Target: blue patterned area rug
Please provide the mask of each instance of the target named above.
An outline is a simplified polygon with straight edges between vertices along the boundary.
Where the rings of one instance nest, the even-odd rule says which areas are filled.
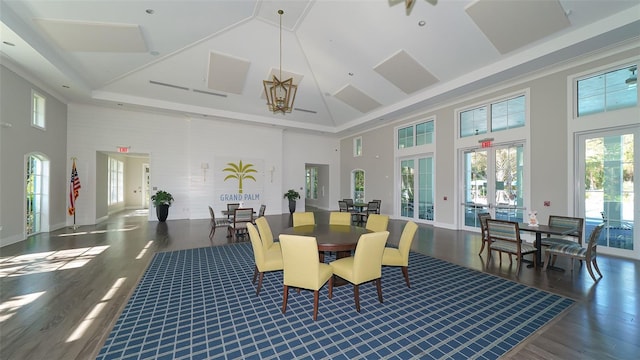
[[[572,305],[573,300],[423,255],[411,253],[410,263],[411,289],[407,288],[399,268],[384,267],[382,282],[384,304],[379,304],[374,283],[361,285],[361,314],[355,311],[352,285],[334,288],[333,299],[328,299],[326,286],[321,289],[318,321],[312,321],[313,292],[290,290],[287,313],[282,315],[282,272],[265,273],[261,294],[257,298],[252,280],[254,264],[250,243],[237,244],[156,254],[115,325],[97,359],[409,359],[413,358],[428,359],[497,359]]]

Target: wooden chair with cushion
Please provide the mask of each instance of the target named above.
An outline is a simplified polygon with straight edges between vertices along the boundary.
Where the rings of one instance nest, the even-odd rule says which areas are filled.
[[[386,231],[388,227],[389,218],[390,217],[386,215],[372,214],[368,216],[368,218],[365,227],[367,229],[375,232]]]
[[[354,204],[354,200],[352,199],[345,199],[343,200],[347,205],[348,211],[355,211]]]
[[[411,246],[417,230],[418,226],[414,221],[410,221],[405,224],[399,243],[398,248],[386,247],[383,254],[382,263],[383,266],[400,266],[408,288],[410,288],[410,284],[408,272],[409,255]]]
[[[529,254],[533,254],[534,267],[535,265],[536,258],[535,254],[537,250],[533,245],[521,242],[519,225],[517,222],[513,222],[501,220],[487,219],[487,228],[489,240],[487,244],[489,250],[487,264],[491,261],[491,250],[517,255],[516,256],[517,263],[516,276],[518,276],[521,267],[523,256]]]
[[[240,236],[244,236],[247,232],[247,224],[253,223],[253,208],[238,208],[235,209],[233,218],[228,226],[228,230],[229,236],[233,236],[237,241]]]
[[[372,200],[372,202],[376,202],[377,204],[377,208],[376,213],[379,214],[380,214],[381,208],[381,200],[374,200],[376,199]]]
[[[487,227],[487,220],[492,218],[490,213],[478,213],[477,215],[481,230],[481,242],[482,240],[481,248],[479,252],[479,255],[481,255],[485,247],[489,240],[488,236]]]
[[[481,255],[483,250],[484,250],[485,246],[489,241],[487,227],[487,220],[492,218],[490,213],[479,213],[478,215],[478,219],[481,226],[482,245],[480,251],[479,250],[479,255]],[[510,263],[512,263],[512,255],[508,253],[509,257]],[[498,251],[499,253],[500,259],[501,261],[502,256],[502,252]],[[488,257],[490,254],[487,246]]]
[[[379,203],[376,201],[372,201],[367,204],[367,209],[361,212],[357,213],[360,222],[368,222],[370,216],[372,215],[379,214]]]
[[[280,250],[280,245],[278,242],[274,242],[274,237],[270,225],[265,217],[261,217],[257,219],[256,218],[255,223],[258,229],[260,237],[262,241],[263,246],[268,250],[275,249]]]
[[[253,223],[248,223],[247,228],[253,249],[255,264],[253,279],[254,284],[259,273],[259,280],[255,295],[259,295],[261,288],[264,272],[283,270],[283,265],[282,254],[280,248],[274,249],[273,248],[268,250],[264,247],[258,231]]]
[[[339,200],[338,203],[339,207],[339,211],[342,212],[349,212],[347,204],[344,200]]]
[[[379,303],[383,303],[381,284],[382,270],[381,272],[383,254],[386,242],[389,235],[388,231],[363,234],[360,237],[353,257],[347,257],[336,260],[330,263],[334,274],[350,282],[354,285],[354,298],[356,309],[360,313],[359,292],[359,285],[367,282],[374,281],[376,282]]]
[[[572,244],[557,244],[549,246],[546,250],[546,258],[543,270],[546,271],[552,256],[553,256],[552,267],[555,263],[557,256],[563,256],[571,258],[571,271],[573,271],[574,265],[574,259],[584,260],[587,265],[587,270],[594,281],[597,281],[592,269],[593,266],[601,278],[602,276],[596,261],[597,251],[597,243],[601,232],[605,225],[604,222],[595,227],[591,233],[586,248],[584,248],[576,243]]]
[[[332,225],[345,225],[350,226],[351,224],[351,214],[347,212],[332,212],[330,213],[329,224]]]
[[[240,203],[228,203],[227,206],[227,217],[230,221],[232,220],[236,209],[240,207]]]
[[[210,239],[212,239],[215,233],[216,228],[221,227],[226,227],[230,224],[229,220],[225,218],[219,219],[218,220],[215,216],[215,212],[211,206],[209,206],[209,210],[211,219],[211,228],[209,236]]]
[[[295,212],[297,213],[293,213],[293,225],[294,227],[298,226],[311,225],[315,225],[315,220],[314,213],[312,212]]]
[[[265,215],[266,209],[266,205],[262,204],[259,209],[259,211],[257,217],[257,218],[262,217]]]
[[[314,291],[314,300],[313,321],[317,320],[319,297],[319,291],[328,281],[328,297],[332,299],[333,283],[333,274],[331,266],[320,262],[316,238],[312,237],[282,234],[280,237],[280,242],[282,251],[283,267],[283,280],[284,288],[282,308],[282,314],[286,313],[289,287],[312,290]]]
[[[559,245],[578,245],[582,248],[583,240],[583,232],[584,218],[550,215],[548,221],[548,225],[552,227],[558,227],[570,229],[575,229],[575,231],[565,236],[572,239],[553,237],[542,238],[540,243],[544,246]]]

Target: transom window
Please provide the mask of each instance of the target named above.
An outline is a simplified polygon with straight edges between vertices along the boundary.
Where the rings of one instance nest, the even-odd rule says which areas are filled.
[[[525,95],[519,95],[519,96],[482,105],[459,113],[460,137],[467,137],[486,133],[489,131],[494,132],[516,128],[525,126],[526,108]]]
[[[398,149],[408,148],[421,145],[432,144],[434,136],[434,121],[431,120],[398,129]]]
[[[633,107],[637,105],[638,98],[637,91],[637,65],[632,65],[627,67],[594,75],[588,77],[577,81],[577,117],[598,113],[624,108]]]
[[[32,90],[32,114],[31,125],[41,129],[45,129],[45,97],[36,92]]]
[[[362,155],[362,137],[355,137],[353,143],[353,153],[354,157],[358,157]]]

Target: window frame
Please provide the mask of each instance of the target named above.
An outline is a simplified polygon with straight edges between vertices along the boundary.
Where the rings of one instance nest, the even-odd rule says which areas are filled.
[[[124,161],[118,159],[113,157],[108,157],[108,188],[109,192],[108,197],[108,206],[116,205],[124,202]]]
[[[362,147],[363,145],[362,140],[362,136],[358,136],[353,139],[353,155],[354,157],[358,157],[362,156]]]
[[[466,107],[458,109],[455,112],[457,121],[456,122],[456,139],[466,139],[478,136],[488,136],[505,131],[511,131],[515,129],[524,129],[528,128],[530,105],[530,93],[527,89],[503,95],[502,96],[485,101]],[[524,108],[523,114],[524,122],[519,126],[510,127],[494,130],[493,127],[493,110],[491,106],[513,100],[521,97],[523,98]],[[484,108],[486,109],[486,132],[474,132],[470,135],[462,136],[462,127],[461,120],[462,114],[471,111],[475,111]]]
[[[424,117],[417,121],[410,122],[396,127],[394,132],[395,142],[395,151],[412,151],[410,149],[415,149],[417,148],[422,149],[434,145],[436,140],[436,120],[435,116],[427,116],[429,117]],[[411,142],[410,146],[405,146],[407,145],[406,141],[402,141],[401,140],[400,132],[408,129],[411,129]],[[432,131],[430,132],[419,133],[419,126],[429,124],[427,123],[432,123]],[[418,143],[419,136],[423,135],[427,138],[429,133],[430,135],[431,142],[425,143]],[[403,140],[409,139],[409,136],[402,136]],[[406,145],[401,147],[401,144]]]
[[[607,110],[606,95],[606,84],[604,94],[605,100],[602,111],[590,112],[580,116],[579,109],[578,89],[579,87],[579,82],[585,80],[617,71],[630,68],[634,66],[636,67],[636,79],[638,75],[638,65],[640,65],[640,60],[637,59],[620,63],[607,64],[606,66],[599,67],[570,77],[571,85],[570,89],[571,93],[571,116],[574,120],[579,118],[584,119],[594,115],[614,112],[620,110],[637,108],[640,104],[639,94],[636,82],[636,102],[634,106],[618,107]]]
[[[32,127],[42,130],[46,130],[46,97],[36,90],[32,89],[31,92],[31,101],[30,105],[31,113],[30,121]]]

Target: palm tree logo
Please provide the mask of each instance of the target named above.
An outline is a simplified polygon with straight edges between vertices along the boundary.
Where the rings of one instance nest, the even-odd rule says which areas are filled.
[[[251,180],[256,181],[255,177],[249,174],[253,173],[257,173],[257,170],[253,169],[254,165],[249,163],[243,165],[241,159],[238,164],[232,163],[227,163],[228,167],[223,169],[224,172],[230,172],[233,174],[227,175],[224,179],[224,181],[231,179],[238,179],[238,192],[243,194],[243,180]]]

